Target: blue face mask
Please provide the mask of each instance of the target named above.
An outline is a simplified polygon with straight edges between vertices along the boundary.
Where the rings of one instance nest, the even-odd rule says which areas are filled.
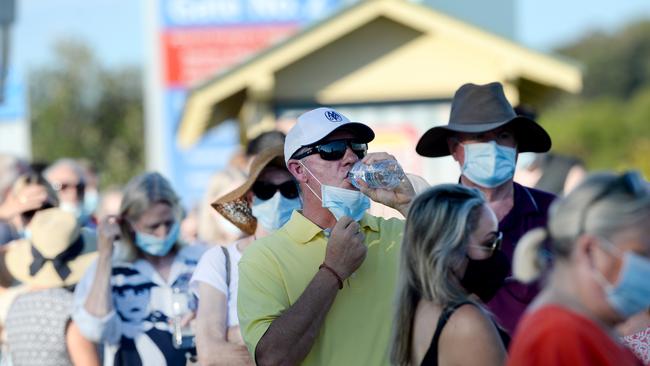
[[[305,165],[300,163],[321,186],[321,194],[320,198],[307,184],[308,189],[322,202],[322,207],[327,208],[335,217],[337,221],[344,216],[350,217],[355,221],[359,221],[370,207],[370,202],[369,198],[359,191],[346,189],[322,184],[309,170]]]
[[[135,243],[137,247],[144,251],[144,252],[154,256],[165,256],[177,241],[180,233],[180,223],[176,221],[165,238],[162,239],[152,235],[135,231]]]
[[[29,229],[25,229],[19,232],[18,231],[18,235],[20,239],[24,239],[31,240],[31,232]]]
[[[513,177],[515,169],[516,159],[516,149],[509,147],[499,145],[494,140],[487,143],[473,143],[463,145],[465,154],[464,163],[462,167],[462,174],[472,182],[482,187],[489,188],[494,188],[504,183]]]
[[[606,294],[608,303],[621,317],[626,318],[645,310],[650,307],[650,279],[650,259],[641,256],[631,251],[626,251],[622,254],[617,255],[622,256],[623,264],[619,274],[618,282],[614,284],[609,283],[605,277],[599,271],[594,270],[595,277],[602,286]],[[612,244],[605,242],[613,249],[620,250]]]
[[[291,199],[284,197],[278,190],[271,199],[263,200],[254,195],[252,206],[252,213],[256,218],[259,224],[268,231],[275,231],[284,225],[290,218],[294,210],[300,210],[302,206],[299,198]]]
[[[99,198],[97,191],[86,191],[84,195],[83,206],[83,211],[87,216],[91,216],[95,211],[97,209]]]

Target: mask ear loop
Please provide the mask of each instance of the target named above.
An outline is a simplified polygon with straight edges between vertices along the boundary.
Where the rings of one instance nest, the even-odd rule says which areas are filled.
[[[591,269],[595,279],[603,289],[606,293],[612,289],[615,285],[609,282],[605,276],[596,267],[592,257],[590,259],[592,268]],[[610,255],[614,255],[620,259],[623,260],[619,252],[614,253],[613,251],[620,249],[606,239],[598,237],[599,242],[598,246],[605,251]],[[605,242],[605,246],[607,246],[607,249],[602,248],[600,243],[601,240]]]
[[[301,160],[298,161],[305,169],[321,186],[322,188],[322,184],[313,174],[302,162]],[[308,185],[310,184],[306,184],[307,188],[322,202],[322,198]]]

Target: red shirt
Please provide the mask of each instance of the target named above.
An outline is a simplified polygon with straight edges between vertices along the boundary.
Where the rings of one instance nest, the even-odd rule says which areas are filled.
[[[606,365],[624,366],[629,365],[643,365],[625,346],[615,342],[608,334],[595,323],[587,318],[558,305],[548,305],[524,316],[510,345],[508,365],[529,365],[533,366],[562,365],[583,365],[587,366]]]

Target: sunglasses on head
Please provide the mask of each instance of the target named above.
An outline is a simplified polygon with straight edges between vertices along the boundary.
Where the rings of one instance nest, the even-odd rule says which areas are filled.
[[[596,203],[604,199],[612,193],[623,192],[632,197],[636,197],[640,198],[647,194],[648,186],[647,182],[643,178],[638,171],[627,171],[606,184],[599,194],[592,198],[583,208],[578,227],[579,228],[578,235],[585,233],[585,226],[588,212]]]
[[[349,139],[342,139],[340,140],[335,140],[309,147],[302,152],[294,155],[293,158],[298,160],[306,157],[310,155],[318,153],[323,160],[334,161],[342,159],[348,147],[350,147],[354,154],[361,160],[367,154],[367,143],[359,143]]]
[[[268,182],[258,181],[253,184],[252,189],[255,196],[262,200],[267,200],[273,197],[278,190],[280,191],[281,195],[288,199],[293,199],[297,198],[299,194],[297,185],[292,179],[281,184],[277,185]]]

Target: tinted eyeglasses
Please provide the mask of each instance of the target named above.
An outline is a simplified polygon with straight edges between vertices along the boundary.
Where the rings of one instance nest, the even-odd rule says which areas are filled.
[[[500,248],[503,238],[503,233],[499,231],[493,233],[493,237],[482,243],[477,245],[468,245],[482,250],[492,255],[496,250]]]
[[[334,161],[342,159],[348,147],[350,147],[354,154],[361,160],[367,154],[367,143],[359,143],[349,139],[342,139],[340,140],[335,140],[310,147],[302,152],[294,155],[292,158],[298,160],[313,154],[318,153],[323,160]]]
[[[262,200],[267,200],[273,197],[278,190],[280,191],[281,195],[288,199],[293,199],[297,198],[299,194],[297,185],[294,180],[290,180],[278,185],[267,182],[261,181],[257,181],[253,184],[252,189],[255,196]]]
[[[71,183],[60,183],[56,182],[51,184],[55,191],[64,191],[70,189],[74,189],[79,193],[84,191],[85,189],[85,183],[81,182],[75,184]]]

